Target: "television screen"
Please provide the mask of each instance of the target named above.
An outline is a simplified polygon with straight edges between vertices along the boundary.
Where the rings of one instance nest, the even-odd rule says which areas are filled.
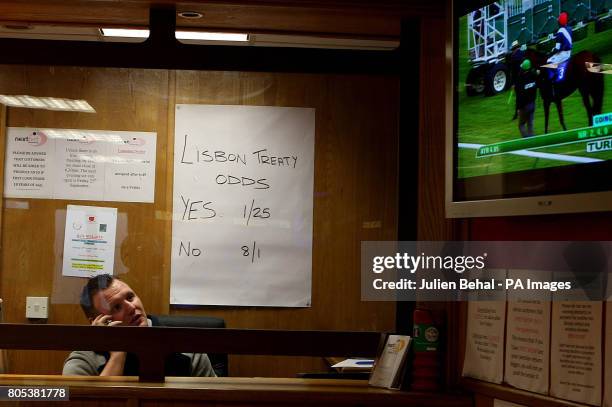
[[[453,202],[604,191],[612,191],[612,21],[611,0],[502,0],[469,8],[455,4],[454,69]]]

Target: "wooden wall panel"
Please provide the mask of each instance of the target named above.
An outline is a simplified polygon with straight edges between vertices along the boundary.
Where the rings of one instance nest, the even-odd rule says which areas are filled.
[[[462,230],[460,221],[445,218],[445,121],[446,109],[441,105],[449,85],[445,80],[448,68],[447,41],[450,30],[444,13],[441,9],[438,17],[424,18],[421,22],[421,84],[420,107],[419,157],[418,232],[418,240],[431,241],[462,240],[468,238]],[[444,379],[447,387],[452,389],[456,385],[464,348],[462,307],[455,303],[422,302],[417,305],[421,308],[425,308],[445,312],[446,319],[445,375]]]
[[[229,327],[250,328],[355,330],[394,330],[395,303],[360,301],[360,240],[395,240],[397,224],[397,138],[399,79],[386,77],[226,72],[207,72],[60,67],[28,67],[0,66],[0,87],[7,93],[87,99],[94,107],[97,114],[75,113],[9,108],[8,125],[16,126],[145,131],[157,131],[156,191],[154,204],[28,199],[7,199],[2,222],[2,266],[0,277],[1,295],[5,300],[5,322],[25,322],[25,296],[58,296],[62,301],[52,301],[48,323],[85,324],[85,320],[76,302],[84,279],[61,277],[61,249],[63,245],[63,212],[68,204],[118,207],[120,224],[128,231],[116,252],[116,269],[128,270],[122,278],[136,290],[149,313],[171,313],[219,316],[225,318]],[[297,309],[242,307],[200,307],[192,309],[172,309],[168,306],[170,274],[174,103],[236,104],[313,107],[317,109],[316,124],[313,247],[313,307]],[[297,372],[320,370],[325,366],[320,358],[297,358],[242,356],[230,359],[230,373],[237,376],[292,376]],[[16,352],[11,352],[12,371],[16,373],[59,373],[66,352]]]
[[[445,83],[446,71],[446,50],[445,46],[447,30],[446,21],[442,15],[438,18],[426,18],[421,21],[421,75],[419,161],[418,238],[422,240],[452,240],[453,230],[453,221],[445,218],[444,198],[445,194],[445,116],[446,112],[442,104],[444,100],[446,90],[449,85]]]
[[[6,139],[6,117],[7,109],[5,105],[0,104],[0,151],[5,151]],[[3,196],[4,186],[4,180],[5,160],[4,154],[0,154],[0,196]],[[3,202],[0,202],[0,234],[1,232],[2,218],[2,214]],[[0,279],[0,294],[2,287]],[[1,316],[0,319],[1,322]]]
[[[155,217],[156,210],[163,210],[165,187],[157,183],[155,204],[34,199],[7,199],[3,214],[2,253],[2,282],[6,322],[25,322],[25,296],[49,296],[51,304],[48,323],[87,323],[76,300],[85,279],[61,276],[61,255],[63,244],[63,221],[67,204],[104,206],[118,208],[120,226],[128,230],[128,238],[117,242],[115,268],[124,267],[128,272],[123,279],[136,288],[151,313],[161,312],[161,304],[154,299],[160,298],[163,286],[160,280],[165,266],[161,263],[163,247],[163,222],[158,222]],[[11,67],[2,67],[0,85],[6,94],[23,94],[85,99],[96,109],[96,114],[9,108],[8,125],[15,126],[140,131],[156,131],[158,157],[165,150],[168,136],[166,129],[168,72],[159,70],[95,69],[67,67]],[[34,373],[59,373],[67,352],[14,352],[10,353],[13,372]],[[157,179],[164,179],[164,159],[157,162]]]

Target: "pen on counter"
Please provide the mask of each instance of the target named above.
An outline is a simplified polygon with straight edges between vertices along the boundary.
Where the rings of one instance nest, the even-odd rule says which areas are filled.
[[[374,362],[374,360],[362,360],[360,361],[356,361],[356,364],[359,365],[372,365]]]

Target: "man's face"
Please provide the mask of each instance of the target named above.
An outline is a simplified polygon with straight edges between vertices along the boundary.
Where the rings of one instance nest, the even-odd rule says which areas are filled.
[[[97,311],[103,314],[111,316],[113,321],[122,321],[121,325],[130,326],[148,326],[147,316],[141,301],[131,288],[125,283],[115,279],[110,286],[103,290],[98,291],[93,297],[93,304]]]

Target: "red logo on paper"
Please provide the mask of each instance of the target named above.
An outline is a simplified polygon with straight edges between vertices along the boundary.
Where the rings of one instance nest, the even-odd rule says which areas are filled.
[[[27,138],[28,143],[31,145],[36,146],[40,146],[46,143],[47,139],[47,137],[43,132],[39,131],[33,131]]]

